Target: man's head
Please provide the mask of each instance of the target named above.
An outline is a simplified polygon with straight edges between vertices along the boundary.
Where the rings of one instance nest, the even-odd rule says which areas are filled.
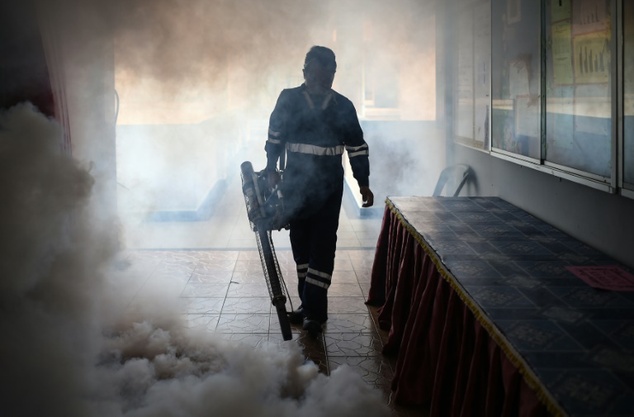
[[[331,89],[336,69],[336,61],[334,52],[330,49],[322,46],[313,46],[306,55],[303,70],[306,87],[312,92],[319,93],[323,93]]]

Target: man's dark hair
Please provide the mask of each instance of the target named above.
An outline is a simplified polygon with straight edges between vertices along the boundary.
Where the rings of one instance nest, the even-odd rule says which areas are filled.
[[[315,61],[318,62],[325,67],[332,67],[333,70],[336,70],[336,61],[334,52],[330,49],[326,47],[320,46],[313,46],[306,55],[304,65],[305,69],[310,63]]]

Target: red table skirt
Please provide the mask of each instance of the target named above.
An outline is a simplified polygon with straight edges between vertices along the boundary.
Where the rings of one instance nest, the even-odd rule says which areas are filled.
[[[454,277],[444,268],[434,252],[388,202],[384,215],[382,228],[377,245],[368,304],[378,306],[379,326],[390,333],[383,354],[396,356],[396,367],[392,387],[394,400],[399,404],[428,405],[432,416],[542,416],[562,414],[516,352],[504,342],[503,337],[462,290]]]

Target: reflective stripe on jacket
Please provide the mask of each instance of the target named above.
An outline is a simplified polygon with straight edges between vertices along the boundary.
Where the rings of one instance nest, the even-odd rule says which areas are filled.
[[[333,90],[322,96],[310,96],[303,84],[299,87],[283,90],[270,117],[268,136],[265,147],[267,154],[267,169],[275,169],[281,153],[287,150],[287,167],[289,174],[303,172],[303,175],[312,176],[307,170],[312,169],[316,175],[321,177],[329,175],[331,181],[340,181],[344,177],[340,169],[333,169],[337,163],[341,167],[341,156],[346,149],[353,173],[360,186],[367,186],[369,182],[369,151],[354,106],[350,100]]]

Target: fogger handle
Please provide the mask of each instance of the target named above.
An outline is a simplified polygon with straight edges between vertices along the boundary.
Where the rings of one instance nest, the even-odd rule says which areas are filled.
[[[254,170],[251,161],[246,161],[241,164],[242,187],[247,209],[247,214],[250,221],[254,222],[262,216],[261,212],[262,208],[259,196],[258,195],[257,184]]]

